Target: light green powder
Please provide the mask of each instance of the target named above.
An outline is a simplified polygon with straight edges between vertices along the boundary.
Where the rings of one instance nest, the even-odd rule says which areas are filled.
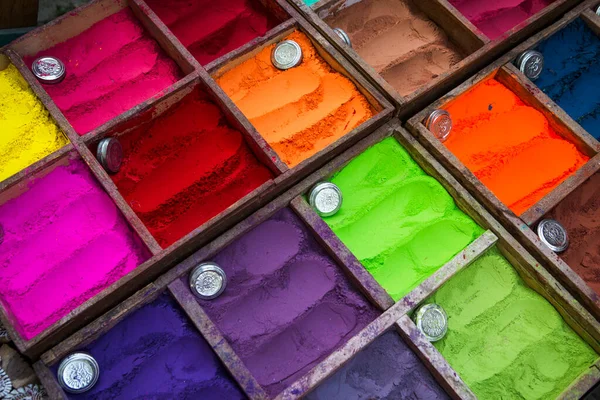
[[[353,160],[330,180],[342,190],[344,200],[341,210],[335,215],[325,219],[331,228],[389,294],[395,300],[399,300],[435,272],[482,233],[482,229],[459,209],[441,184],[426,174],[394,138],[390,137],[368,149]]]
[[[525,284],[511,265],[494,247],[482,257],[452,278],[427,301],[442,305],[448,315],[448,332],[445,338],[434,344],[467,384],[480,399],[553,399],[565,389],[599,357],[567,324],[548,301]]]

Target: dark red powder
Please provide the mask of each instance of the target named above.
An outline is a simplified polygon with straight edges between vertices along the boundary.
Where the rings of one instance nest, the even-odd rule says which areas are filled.
[[[220,1],[210,0],[147,0],[147,3],[182,43],[202,65],[206,64],[264,34],[281,22],[274,16],[257,0],[224,0]]]
[[[138,127],[120,138],[124,151],[124,160],[120,172],[112,177],[119,190],[163,248],[167,247],[219,213],[270,179],[273,175],[252,153],[240,132],[230,127],[220,109],[206,99],[197,91],[186,97],[176,106],[154,120]]]

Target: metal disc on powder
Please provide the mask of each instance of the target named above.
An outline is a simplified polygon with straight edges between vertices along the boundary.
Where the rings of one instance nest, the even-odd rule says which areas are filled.
[[[340,28],[334,28],[333,30],[342,40],[342,41],[350,47],[352,47],[351,41],[347,33]]]
[[[193,269],[190,275],[190,279],[189,283],[192,291],[197,297],[206,300],[214,299],[215,298],[222,294],[226,286],[226,274],[216,263],[209,262],[200,264]]]
[[[418,309],[415,314],[415,323],[419,329],[429,341],[434,342],[442,339],[445,335],[447,331],[447,315],[442,307],[436,304],[426,304]]]
[[[314,210],[320,215],[326,217],[336,214],[341,209],[343,198],[341,190],[334,184],[330,182],[321,182],[314,186],[309,195],[309,203]]]
[[[123,159],[123,149],[118,139],[112,137],[110,138],[105,138],[99,142],[97,150],[97,159],[107,172],[114,174],[119,172]]]
[[[452,121],[450,114],[445,110],[437,109],[432,111],[429,116],[425,122],[425,126],[442,142],[446,140],[450,134],[453,126]]]
[[[551,219],[545,219],[540,222],[537,229],[538,235],[541,241],[545,244],[553,251],[558,253],[567,249],[569,244],[568,235],[566,230],[558,221]]]
[[[76,394],[85,392],[91,389],[96,383],[99,377],[99,366],[96,360],[89,354],[80,352],[71,354],[61,361],[58,370],[58,381],[65,391]]]
[[[302,49],[298,43],[292,40],[284,40],[276,45],[272,52],[271,59],[274,66],[279,69],[284,70],[294,67],[300,64],[302,60]]]
[[[527,50],[518,57],[516,61],[516,65],[524,75],[528,77],[531,80],[536,80],[541,74],[543,70],[544,62],[543,56],[540,52],[532,50]]]
[[[58,58],[52,57],[40,57],[33,62],[32,67],[32,72],[41,83],[53,84],[61,82],[64,78],[66,74],[66,69],[63,63]]]

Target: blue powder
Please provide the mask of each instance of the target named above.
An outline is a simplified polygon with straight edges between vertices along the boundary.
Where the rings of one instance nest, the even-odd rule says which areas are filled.
[[[577,19],[538,45],[537,50],[544,54],[544,69],[539,79],[535,81],[536,85],[551,98],[572,118],[597,139],[600,139],[600,69],[598,63],[600,56],[600,39],[581,19]]]

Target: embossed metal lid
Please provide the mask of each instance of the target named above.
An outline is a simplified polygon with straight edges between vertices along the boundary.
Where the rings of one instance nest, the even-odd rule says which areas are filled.
[[[70,393],[82,393],[91,389],[96,383],[99,377],[99,366],[95,359],[87,353],[78,352],[70,355],[61,361],[58,370],[58,382],[64,390]]]
[[[302,60],[302,50],[300,46],[297,42],[290,40],[284,40],[276,45],[272,52],[271,59],[272,62],[275,67],[281,70],[286,70],[294,67],[300,64]]]
[[[539,224],[537,230],[538,235],[541,241],[549,247],[553,251],[558,253],[564,251],[568,248],[569,242],[567,231],[558,221],[551,219],[544,219]]]
[[[333,30],[342,40],[342,41],[350,47],[352,47],[352,44],[349,37],[346,33],[345,31],[344,31],[340,28],[334,28]]]
[[[214,299],[215,298],[222,294],[225,289],[227,281],[225,272],[215,263],[211,262],[207,262],[198,265],[191,271],[189,283],[193,294],[201,299],[206,300]]]
[[[118,139],[113,137],[109,138],[105,138],[99,142],[97,150],[97,158],[100,163],[108,173],[115,174],[119,172],[123,158],[123,149]]]
[[[334,184],[329,182],[321,182],[314,186],[311,190],[308,197],[309,203],[314,210],[320,215],[324,217],[332,216],[338,212],[342,205],[343,198],[341,190]]]
[[[415,313],[415,323],[418,328],[431,343],[442,339],[445,335],[447,331],[447,321],[448,323],[447,315],[441,306],[432,303],[421,306]]]
[[[64,78],[66,74],[66,70],[64,65],[58,58],[52,57],[42,57],[35,60],[32,65],[32,72],[40,82],[48,84],[53,84],[61,82]]]
[[[446,140],[450,134],[453,126],[452,121],[450,115],[446,110],[437,109],[432,111],[428,117],[425,122],[425,126],[442,142]]]
[[[527,50],[520,55],[516,60],[515,64],[519,68],[521,72],[531,80],[536,80],[541,74],[543,70],[544,62],[543,56],[540,52],[533,50]]]

